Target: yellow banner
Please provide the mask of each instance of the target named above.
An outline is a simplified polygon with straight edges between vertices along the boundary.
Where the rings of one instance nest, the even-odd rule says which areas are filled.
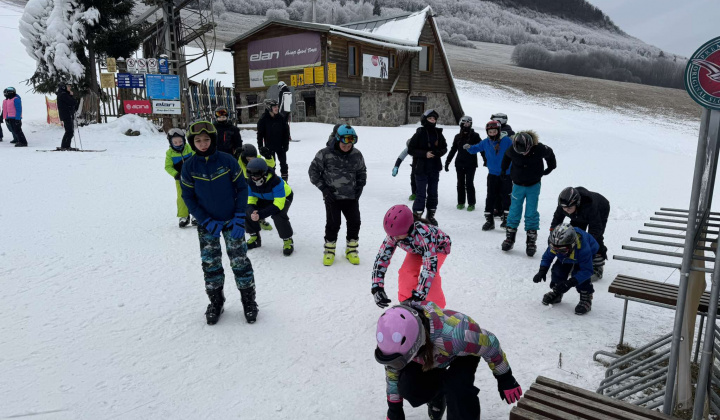
[[[304,84],[313,84],[313,68],[311,67],[308,67],[304,68]]]
[[[61,121],[59,115],[57,104],[57,100],[49,99],[46,95],[45,100],[46,98],[47,120],[47,124],[52,124],[61,125]]]
[[[297,75],[291,75],[291,85],[292,87],[296,87],[297,85]]]
[[[328,83],[333,85],[337,83],[336,63],[328,63]]]
[[[101,73],[100,76],[101,88],[104,89],[114,88],[116,86],[115,83],[115,74],[113,73]]]
[[[314,72],[315,84],[318,85],[323,85],[325,81],[324,78],[324,67],[320,66],[314,68]]]
[[[114,58],[108,58],[106,61],[107,66],[107,70],[108,72],[113,73],[117,72],[116,59]]]
[[[298,82],[298,86],[303,86],[304,84],[304,76],[303,74],[299,74],[298,76],[297,74]]]

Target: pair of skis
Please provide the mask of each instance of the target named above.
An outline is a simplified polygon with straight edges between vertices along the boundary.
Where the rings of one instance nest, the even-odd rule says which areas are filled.
[[[88,149],[84,149],[72,148],[62,149],[58,147],[59,148],[53,149],[36,149],[37,152],[104,152],[108,149],[98,149],[94,150]]]

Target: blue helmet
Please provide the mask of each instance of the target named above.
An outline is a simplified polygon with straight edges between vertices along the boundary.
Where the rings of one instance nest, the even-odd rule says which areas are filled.
[[[335,137],[336,142],[341,142],[347,144],[354,144],[358,141],[358,137],[354,128],[349,125],[343,125],[338,128]]]

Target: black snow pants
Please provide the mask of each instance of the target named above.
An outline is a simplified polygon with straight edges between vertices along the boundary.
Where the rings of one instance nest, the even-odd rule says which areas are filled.
[[[348,199],[336,200],[330,203],[325,202],[326,214],[325,241],[329,242],[333,242],[337,241],[338,235],[341,225],[342,219],[341,214],[345,216],[347,227],[346,240],[358,240],[361,222],[359,206],[358,200]]]
[[[499,212],[499,213],[508,212],[511,204],[512,181],[508,175],[504,180],[499,176],[488,174],[487,179],[487,193],[485,207],[485,212],[492,214],[496,208]]]
[[[62,138],[61,148],[71,148],[71,141],[74,135],[74,123],[72,118],[62,120],[65,132]]]
[[[293,200],[294,193],[291,193],[286,199],[284,207],[281,211],[271,216],[279,235],[282,240],[293,237],[293,230],[289,219],[288,212]],[[261,227],[260,226],[259,221],[252,221],[251,216],[252,211],[247,211],[246,218],[246,233],[253,234],[260,232]],[[254,206],[258,211],[268,206],[274,205],[272,200],[258,200],[257,204]]]
[[[457,186],[458,204],[465,204],[465,199],[467,194],[467,199],[468,205],[474,206],[476,203],[476,198],[474,180],[475,173],[477,168],[473,167],[456,167],[457,181]]]

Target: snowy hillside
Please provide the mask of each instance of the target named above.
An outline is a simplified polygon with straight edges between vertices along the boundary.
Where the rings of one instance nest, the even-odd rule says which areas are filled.
[[[360,266],[352,266],[340,257],[332,268],[322,267],[323,205],[320,192],[308,182],[307,168],[316,151],[325,144],[331,125],[295,123],[289,156],[290,182],[296,197],[289,214],[295,230],[296,253],[282,257],[280,240],[274,232],[264,233],[263,247],[249,252],[255,270],[260,313],[257,324],[246,325],[231,277],[227,277],[225,314],[215,327],[204,324],[206,301],[195,230],[177,228],[174,182],[163,170],[167,139],[129,119],[80,129],[84,148],[108,150],[104,153],[38,153],[33,150],[58,147],[63,130],[46,125],[43,97],[25,93],[20,83],[34,68],[15,31],[19,9],[0,4],[0,36],[4,41],[4,53],[14,59],[1,63],[0,84],[16,86],[25,102],[24,126],[30,147],[16,150],[6,140],[0,144],[0,224],[3,228],[0,253],[0,418],[42,415],[41,419],[229,419],[382,419],[386,410],[383,368],[373,360],[375,322],[382,311],[374,305],[370,292],[372,260],[384,236],[380,220],[389,206],[408,202],[410,165],[404,163],[396,179],[390,174],[395,158],[416,126],[392,128],[356,127],[369,172],[367,186],[361,200]],[[572,313],[577,297],[570,291],[563,303],[549,308],[539,303],[548,286],[531,282],[540,258],[527,258],[521,249],[505,253],[499,250],[504,234],[499,230],[481,232],[482,213],[455,210],[455,173],[441,173],[438,219],[454,245],[441,274],[449,308],[465,312],[498,336],[518,381],[525,389],[539,374],[594,390],[605,373],[592,359],[593,351],[613,349],[619,336],[622,302],[606,291],[613,276],[621,273],[676,283],[678,275],[671,270],[608,261],[604,280],[597,283],[592,312],[583,318]],[[606,239],[611,254],[620,252],[621,246],[659,206],[687,207],[698,127],[667,120],[641,118],[584,104],[536,99],[469,82],[457,81],[461,101],[480,129],[492,112],[506,112],[515,130],[533,128],[556,153],[559,168],[543,181],[540,205],[543,244],[558,192],[567,185],[581,185],[608,196],[612,206]],[[629,305],[626,341],[637,345],[671,330],[674,312],[633,303]],[[498,398],[496,383],[483,361],[476,377],[484,419],[504,419],[511,408]],[[397,272],[405,255],[398,251],[387,280],[388,295],[396,302]],[[476,181],[479,199],[485,198],[485,169],[479,168]],[[408,419],[426,419],[426,410],[405,408]],[[139,137],[123,136],[128,124],[141,128]],[[458,128],[446,126],[446,138],[452,138]],[[245,141],[254,142],[252,131],[243,131]]]

